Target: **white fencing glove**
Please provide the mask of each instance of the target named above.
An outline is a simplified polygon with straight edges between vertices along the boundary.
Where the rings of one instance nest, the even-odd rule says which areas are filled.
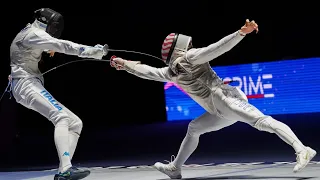
[[[102,49],[104,54],[103,56],[106,56],[108,53],[109,46],[106,44],[103,46],[99,44],[95,45],[94,47]]]
[[[104,46],[98,44],[93,47],[84,47],[80,48],[80,53],[79,57],[87,57],[97,59],[102,59],[103,56],[107,55],[108,51],[108,45],[104,45]]]

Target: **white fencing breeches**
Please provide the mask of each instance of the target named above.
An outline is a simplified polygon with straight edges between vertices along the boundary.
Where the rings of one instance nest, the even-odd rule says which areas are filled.
[[[219,130],[223,128],[231,125],[238,121],[244,122],[258,129],[259,130],[277,134],[279,137],[294,148],[296,152],[298,152],[305,148],[304,146],[288,126],[279,121],[276,120],[269,116],[265,115],[259,110],[250,104],[246,98],[243,92],[238,89],[230,90],[231,89],[226,90],[218,88],[212,96],[212,102],[215,106],[218,113],[213,115],[208,113],[204,113],[203,115],[196,119],[190,122],[186,136],[183,141],[180,148],[179,152],[176,158],[173,163],[174,167],[180,168],[193,152],[196,148],[198,144],[200,135],[208,132],[215,131]]]
[[[64,106],[56,100],[54,98],[43,86],[41,81],[37,78],[27,78],[25,79],[13,79],[12,84],[12,93],[18,103],[41,114],[49,120],[55,125],[55,133],[54,137],[60,161],[60,171],[64,171],[71,166],[71,160],[73,156],[74,152],[76,148],[79,136],[82,130],[82,122],[78,116],[77,116]]]
[[[80,134],[82,129],[82,123],[81,119],[60,103],[56,100],[54,98],[43,86],[41,81],[37,78],[29,78],[27,79],[21,79],[13,80],[12,87],[12,92],[17,102],[28,108],[33,110],[39,113],[45,117],[49,120],[55,125],[60,121],[66,120],[68,123],[69,130],[78,134]]]

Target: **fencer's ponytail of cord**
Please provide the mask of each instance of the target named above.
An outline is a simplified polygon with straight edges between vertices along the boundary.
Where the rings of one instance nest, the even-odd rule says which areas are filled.
[[[97,61],[102,62],[100,61],[105,62],[110,62],[110,60],[106,60],[102,59],[103,60],[93,59],[78,59],[80,60],[71,61],[57,66],[48,70],[40,75],[41,76],[42,76],[56,69],[66,65],[79,62],[88,61]],[[2,99],[4,96],[6,92],[12,93],[9,91],[11,91],[10,86],[11,88],[11,83],[9,79],[9,82],[6,88],[2,94],[0,100],[0,104],[2,100]]]
[[[4,98],[5,93],[7,92],[11,93],[11,81],[9,81],[7,86],[3,93],[2,94],[0,99],[0,103],[1,103],[3,96]],[[0,105],[1,107],[1,104]]]
[[[78,59],[80,60],[71,61],[57,66],[41,74],[43,75],[48,73],[56,69],[64,66],[70,64],[79,62],[88,61],[110,62],[110,60],[100,59],[102,60],[94,59]],[[145,53],[140,52],[136,51],[123,50],[111,49],[107,49],[109,53],[110,52],[120,52],[131,53],[143,55],[151,57],[162,61],[163,62],[161,58]]]
[[[94,59],[78,59],[80,60],[76,60],[65,63],[57,66],[48,70],[41,74],[42,76],[54,70],[56,70],[56,69],[66,65],[79,62],[88,61],[93,61],[106,62],[110,62],[110,60],[100,59],[102,60]]]
[[[48,70],[41,74],[42,76],[48,73],[61,67],[65,66],[69,64],[80,62],[87,61],[91,61],[106,62],[110,62],[110,60],[100,59],[102,60],[94,59],[78,59],[80,60],[71,61],[57,66]],[[162,61],[163,62],[161,58],[145,53],[140,52],[136,51],[123,50],[109,49],[107,45],[108,50],[107,48],[108,53],[109,52],[120,52],[131,53],[143,55],[151,57]],[[6,92],[12,93],[10,91],[11,86],[11,82],[9,82],[8,85],[2,94],[0,100],[0,104]]]

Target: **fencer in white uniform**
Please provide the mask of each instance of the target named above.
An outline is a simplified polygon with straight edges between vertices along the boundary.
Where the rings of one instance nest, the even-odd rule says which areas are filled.
[[[293,148],[297,155],[297,163],[294,168],[294,173],[305,167],[316,154],[314,150],[309,147],[304,146],[288,126],[281,122],[269,116],[264,114],[248,102],[245,94],[239,89],[224,83],[210,66],[209,61],[210,61],[227,52],[239,43],[245,36],[258,28],[258,25],[253,21],[250,22],[247,20],[244,26],[239,30],[227,36],[215,43],[203,48],[192,48],[191,37],[180,34],[172,33],[167,36],[162,46],[162,58],[169,67],[159,68],[154,68],[136,61],[128,61],[121,58],[113,58],[111,65],[119,70],[125,70],[132,74],[145,79],[163,82],[173,82],[180,86],[187,94],[207,111],[207,112],[190,122],[187,133],[182,143],[178,154],[174,160],[168,164],[164,164],[159,162],[155,164],[155,168],[174,179],[182,178],[181,171],[182,166],[194,151],[198,145],[200,135],[208,132],[217,131],[233,124],[238,121],[246,123],[259,130],[274,133]]]
[[[81,119],[64,106],[51,95],[44,87],[44,80],[38,67],[38,63],[41,59],[43,51],[63,53],[68,55],[72,55],[84,58],[89,58],[100,59],[107,54],[107,50],[102,45],[97,45],[93,47],[79,44],[70,41],[59,39],[64,26],[63,15],[48,8],[43,8],[35,11],[35,21],[31,24],[29,24],[18,33],[12,42],[10,49],[12,93],[16,101],[22,105],[39,113],[45,117],[54,124],[55,129],[54,134],[54,139],[60,162],[59,169],[59,173],[55,175],[55,180],[74,179],[81,179],[89,175],[90,171],[73,167],[71,161],[74,154],[83,125]]]

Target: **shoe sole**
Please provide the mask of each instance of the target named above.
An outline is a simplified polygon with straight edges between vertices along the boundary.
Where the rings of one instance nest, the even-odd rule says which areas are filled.
[[[169,177],[171,178],[169,179],[182,179],[182,175],[180,175],[176,177],[172,177],[165,173],[165,172],[158,168],[154,165],[153,166],[154,168],[160,172],[168,176]]]
[[[87,172],[78,173],[74,175],[71,176],[70,179],[75,180],[79,180],[84,178],[90,175],[90,171],[85,171]]]

